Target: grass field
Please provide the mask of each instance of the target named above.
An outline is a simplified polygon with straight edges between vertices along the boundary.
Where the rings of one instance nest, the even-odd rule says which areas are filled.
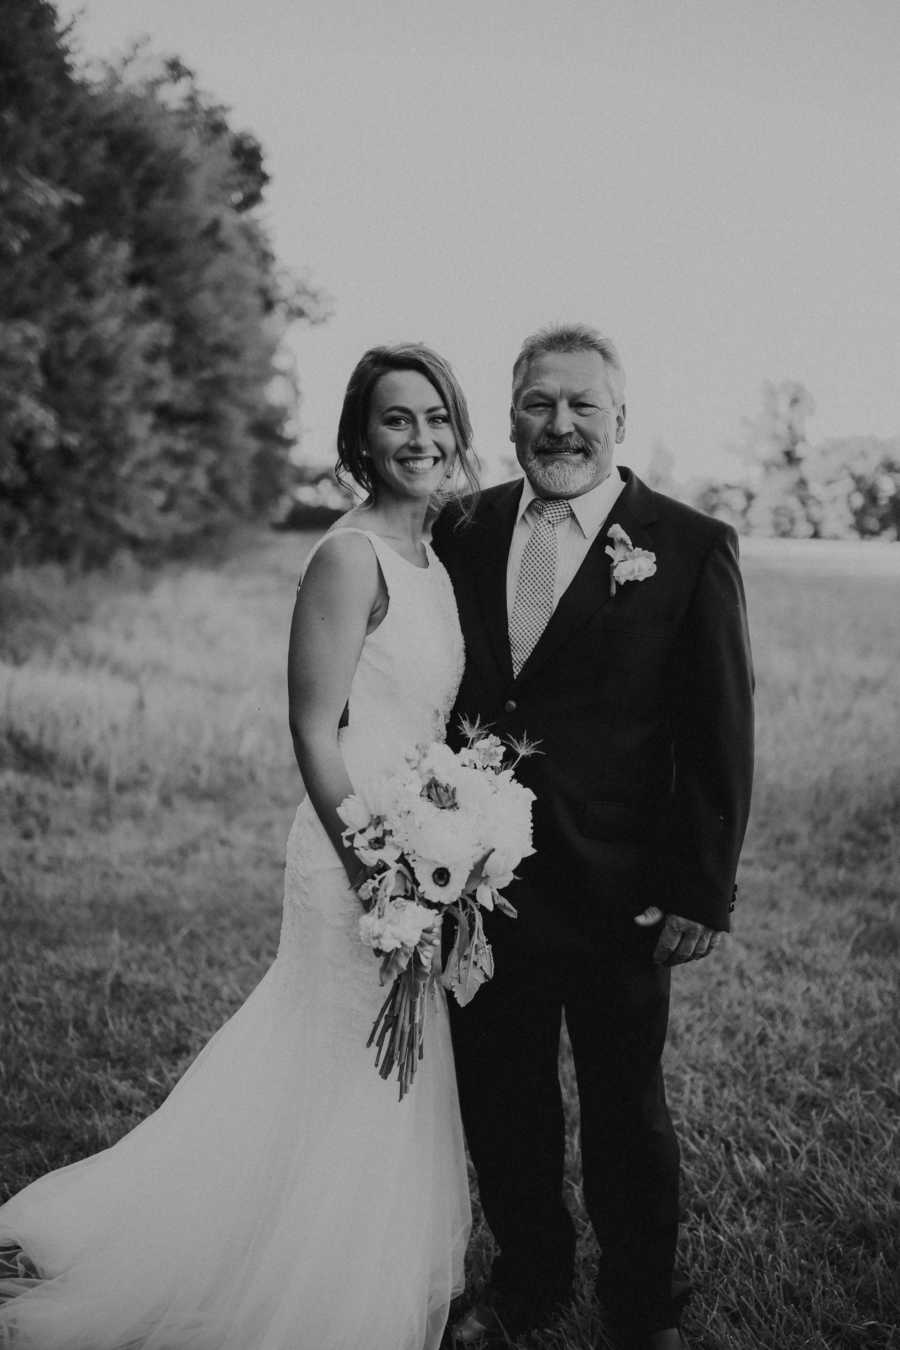
[[[274,954],[279,922],[282,852],[297,793],[286,723],[283,667],[295,578],[310,538],[256,534],[222,558],[149,576],[125,564],[107,576],[72,582],[51,568],[0,577],[0,990],[4,1015],[0,1047],[2,1197],[42,1172],[111,1143],[159,1103],[207,1037],[242,1000]],[[866,567],[854,553],[804,554],[752,547],[745,565],[758,676],[758,784],[744,861],[735,935],[710,961],[677,972],[667,1064],[671,1101],[683,1144],[686,1210],[682,1253],[702,1294],[686,1324],[699,1350],[709,1334],[730,1350],[881,1350],[900,1346],[900,1158],[896,1147],[900,1075],[897,986],[900,945],[900,545]],[[561,1065],[570,1113],[569,1195],[579,1229],[586,1291],[593,1251],[579,1192],[574,1087],[566,1054]],[[602,1330],[585,1294],[539,1350],[583,1350]],[[473,1279],[485,1271],[490,1239],[478,1225],[472,1247]]]

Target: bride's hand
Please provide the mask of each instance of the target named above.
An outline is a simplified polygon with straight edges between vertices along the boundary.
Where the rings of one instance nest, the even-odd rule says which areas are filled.
[[[364,911],[368,911],[369,905],[360,893],[361,889],[365,884],[375,873],[375,868],[363,865],[357,861],[355,867],[346,869],[349,885],[356,894]]]

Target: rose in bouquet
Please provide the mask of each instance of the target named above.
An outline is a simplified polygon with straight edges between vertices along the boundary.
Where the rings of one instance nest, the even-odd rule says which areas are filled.
[[[427,989],[438,973],[443,918],[448,913],[456,923],[455,939],[441,982],[464,1005],[493,973],[493,955],[484,931],[483,911],[496,909],[514,919],[516,911],[500,892],[512,882],[516,865],[532,852],[531,813],[534,794],[513,776],[519,761],[537,748],[526,739],[503,741],[477,723],[463,722],[466,745],[456,753],[441,741],[417,749],[403,770],[365,785],[337,808],[346,827],[342,837],[371,873],[358,891],[367,911],[360,917],[360,937],[381,959],[381,980],[392,987],[374,1023],[368,1044],[376,1046],[376,1065],[385,1079],[397,1068],[401,1100],[410,1086],[422,1053]]]

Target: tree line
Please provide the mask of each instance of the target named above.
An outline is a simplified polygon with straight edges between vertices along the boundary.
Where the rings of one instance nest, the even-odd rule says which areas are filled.
[[[681,486],[674,479],[674,456],[663,447],[656,448],[647,476],[652,485],[686,499],[705,512],[728,521],[743,534],[797,538],[900,538],[900,437],[851,436],[811,443],[807,436],[807,420],[815,410],[810,392],[798,381],[785,380],[764,385],[760,415],[747,422],[739,453],[745,468],[731,479],[704,478]]]
[[[102,563],[122,547],[152,555],[182,551],[237,519],[268,513],[287,484],[298,392],[292,368],[284,364],[282,339],[288,323],[324,317],[322,296],[279,267],[260,211],[268,181],[262,149],[253,134],[232,128],[227,109],[208,97],[179,58],[146,62],[138,56],[89,77],[73,57],[74,26],[63,24],[51,0],[0,0],[0,500],[0,564],[49,558],[82,565]],[[674,482],[672,457],[660,449],[650,466],[650,481],[735,524],[741,532],[800,537],[900,537],[900,438],[848,437],[811,444],[805,431],[813,400],[801,384],[784,381],[765,387],[761,415],[748,426],[742,451],[746,469],[729,481]]]
[[[264,512],[283,490],[297,396],[296,382],[280,353],[287,324],[322,317],[321,298],[313,288],[280,270],[259,209],[269,179],[256,137],[230,126],[227,110],[199,90],[195,76],[176,58],[144,62],[138,55],[93,77],[76,67],[73,33],[48,0],[0,0],[0,445],[0,563],[51,558],[84,565],[101,563],[122,547],[152,554],[184,548],[236,519]]]

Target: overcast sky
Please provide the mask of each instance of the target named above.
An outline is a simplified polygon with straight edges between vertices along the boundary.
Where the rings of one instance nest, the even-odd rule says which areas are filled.
[[[523,336],[546,321],[581,318],[617,339],[628,371],[628,431],[622,458],[640,469],[657,440],[674,452],[678,476],[728,469],[723,453],[758,407],[764,379],[804,381],[817,402],[810,435],[900,434],[900,11],[897,0],[513,0],[85,0],[63,4],[64,16],[80,10],[83,55],[112,56],[141,33],[194,68],[203,87],[232,108],[232,122],[261,138],[272,177],[266,210],[280,257],[334,297],[332,320],[293,337],[303,388],[303,445],[310,458],[329,459],[343,386],[358,355],[375,342],[423,339],[451,359],[469,396],[479,448],[487,461],[506,448],[510,365]]]

